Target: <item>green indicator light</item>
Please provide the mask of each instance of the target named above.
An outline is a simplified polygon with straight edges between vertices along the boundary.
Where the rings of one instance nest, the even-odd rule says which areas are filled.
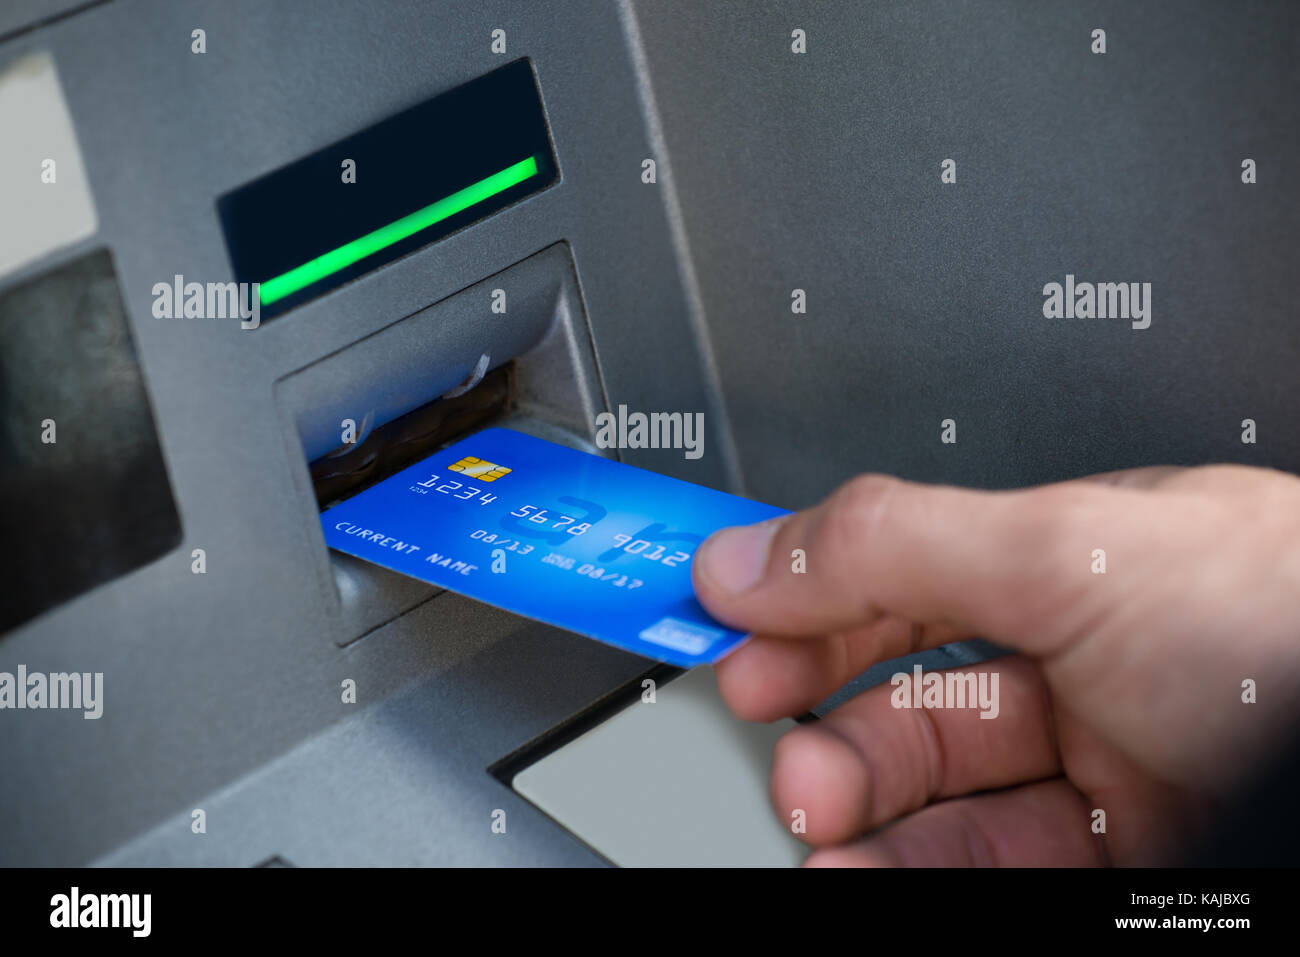
[[[537,174],[538,166],[535,156],[524,160],[361,237],[260,284],[260,303],[265,306],[294,293],[377,252],[490,198]]]

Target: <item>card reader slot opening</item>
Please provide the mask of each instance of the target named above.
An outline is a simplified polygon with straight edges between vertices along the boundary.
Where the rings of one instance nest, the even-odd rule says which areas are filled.
[[[478,384],[459,396],[437,398],[375,429],[351,447],[345,445],[309,463],[311,479],[320,510],[358,493],[509,412],[515,401],[515,365],[512,361],[486,374]]]

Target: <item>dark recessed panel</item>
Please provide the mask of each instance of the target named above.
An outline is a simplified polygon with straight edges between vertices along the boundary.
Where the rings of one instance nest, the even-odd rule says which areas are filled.
[[[0,632],[5,630],[162,555],[180,543],[180,524],[110,254],[101,249],[12,288],[0,290],[0,582]]]

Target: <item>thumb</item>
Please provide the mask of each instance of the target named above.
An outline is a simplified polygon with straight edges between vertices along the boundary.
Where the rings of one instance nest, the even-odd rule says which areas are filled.
[[[1117,484],[1080,480],[1016,491],[984,491],[916,484],[876,474],[851,480],[816,507],[755,525],[720,530],[699,549],[692,570],[698,600],[718,619],[735,628],[766,635],[793,637],[822,635],[864,626],[883,616],[954,626],[960,632],[982,635],[1032,654],[1047,654],[1119,597],[1118,590],[1134,587],[1133,576],[1093,575],[1095,549],[1141,547],[1150,537],[1149,495],[1136,480]],[[937,643],[951,629],[928,629]]]

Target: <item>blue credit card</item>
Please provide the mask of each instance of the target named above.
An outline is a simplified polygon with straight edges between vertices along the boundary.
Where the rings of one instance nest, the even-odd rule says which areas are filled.
[[[787,511],[643,470],[504,428],[491,428],[460,441],[322,513],[324,536],[330,547],[415,578],[642,655],[684,667],[716,661],[746,638],[712,619],[694,599],[690,567],[696,548],[711,532],[728,525],[755,523]]]

